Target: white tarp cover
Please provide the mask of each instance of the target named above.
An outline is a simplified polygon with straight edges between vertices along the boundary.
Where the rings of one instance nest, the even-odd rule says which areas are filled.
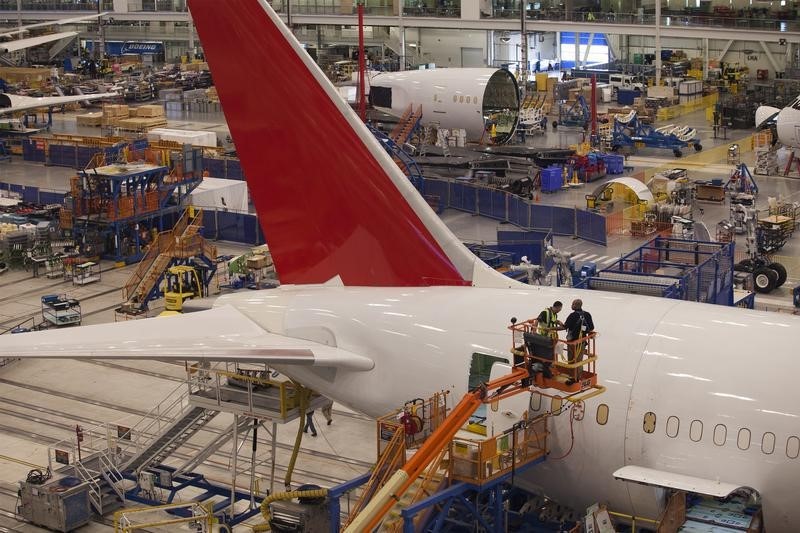
[[[640,200],[645,200],[650,204],[654,203],[654,198],[652,193],[645,184],[635,178],[627,177],[622,177],[618,178],[615,178],[599,186],[593,193],[599,198],[603,190],[617,183],[625,186],[634,192]]]
[[[190,194],[190,203],[196,207],[243,212],[248,212],[248,193],[246,181],[207,177],[203,179],[199,186]]]
[[[217,137],[215,132],[211,131],[181,130],[162,128],[155,128],[148,131],[147,135],[149,140],[154,141],[160,140],[177,142],[183,144],[190,144],[194,146],[217,147]]]

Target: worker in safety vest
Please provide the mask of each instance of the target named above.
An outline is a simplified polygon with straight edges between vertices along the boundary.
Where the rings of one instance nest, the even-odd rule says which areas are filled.
[[[555,301],[552,306],[548,307],[540,313],[537,319],[537,333],[540,335],[550,337],[557,341],[557,330],[564,330],[564,324],[559,320],[557,315],[561,310],[563,306],[562,302],[558,301]]]

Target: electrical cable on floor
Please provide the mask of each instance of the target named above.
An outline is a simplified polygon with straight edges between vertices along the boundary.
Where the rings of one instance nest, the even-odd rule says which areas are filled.
[[[326,442],[332,451],[336,456],[342,457],[343,455],[339,453],[337,449],[333,446],[325,434],[320,426],[320,429],[318,431]],[[341,462],[336,464],[339,466],[343,465],[354,473],[360,475],[365,472],[358,470],[354,468],[350,465],[345,462]]]

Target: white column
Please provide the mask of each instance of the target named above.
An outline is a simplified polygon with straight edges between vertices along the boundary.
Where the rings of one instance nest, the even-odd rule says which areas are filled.
[[[579,51],[580,41],[580,33],[575,31],[574,36],[575,41],[574,54],[574,58],[575,68],[579,68],[580,64],[580,55]]]
[[[703,70],[702,79],[707,81],[708,77],[709,53],[709,38],[703,38]]]
[[[655,84],[656,86],[660,85],[661,75],[661,42],[660,38],[661,18],[661,0],[655,0]]]

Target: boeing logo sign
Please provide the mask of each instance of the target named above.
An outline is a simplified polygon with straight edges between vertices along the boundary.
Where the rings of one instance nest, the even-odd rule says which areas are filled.
[[[123,54],[157,54],[163,52],[163,43],[157,42],[123,42],[120,53]]]

